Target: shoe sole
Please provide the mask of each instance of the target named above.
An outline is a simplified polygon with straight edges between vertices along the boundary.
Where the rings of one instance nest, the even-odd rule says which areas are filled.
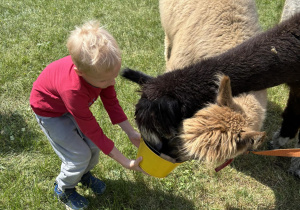
[[[57,195],[56,193],[54,196],[58,201],[60,203],[64,205],[65,205],[66,209],[67,210],[74,210],[74,209],[70,207],[65,203],[60,200]],[[86,207],[78,208],[75,210],[83,210],[87,208],[87,205]]]
[[[69,207],[69,206],[65,205],[66,209],[67,210],[74,210]]]
[[[70,207],[64,203],[63,202],[64,206],[65,204],[66,210],[74,210],[74,209]],[[83,210],[87,208],[85,207],[81,208],[76,210]]]

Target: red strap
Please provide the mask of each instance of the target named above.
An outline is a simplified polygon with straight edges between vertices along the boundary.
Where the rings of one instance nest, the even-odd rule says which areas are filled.
[[[218,172],[224,168],[228,165],[234,160],[232,159],[228,159],[230,160],[227,160],[221,165],[216,168],[215,169],[216,172]]]

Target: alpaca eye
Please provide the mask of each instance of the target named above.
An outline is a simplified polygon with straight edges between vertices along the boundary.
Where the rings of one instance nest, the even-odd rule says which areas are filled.
[[[239,142],[241,139],[241,133],[237,133],[239,134],[237,135]]]

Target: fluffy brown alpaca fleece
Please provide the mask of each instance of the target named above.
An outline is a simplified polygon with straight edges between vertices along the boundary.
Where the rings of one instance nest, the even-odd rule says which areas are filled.
[[[183,153],[189,158],[197,159],[205,161],[208,163],[219,162],[236,157],[250,149],[256,149],[262,142],[265,136],[265,132],[259,132],[262,126],[265,116],[265,109],[267,101],[263,92],[251,92],[248,94],[242,94],[237,97],[232,97],[230,82],[229,76],[221,76],[220,81],[219,90],[215,104],[210,104],[196,113],[193,117],[184,120],[182,133],[181,137],[183,142]]]

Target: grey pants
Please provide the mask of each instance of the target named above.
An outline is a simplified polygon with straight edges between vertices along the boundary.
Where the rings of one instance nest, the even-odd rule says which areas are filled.
[[[83,175],[95,167],[99,160],[99,153],[100,149],[89,139],[81,132],[75,120],[71,114],[68,113],[60,117],[44,117],[36,115],[37,120],[41,128],[47,137],[55,152],[59,157],[62,161],[60,174],[57,176],[56,180],[59,189],[63,191],[69,188],[74,188],[78,183]]]

